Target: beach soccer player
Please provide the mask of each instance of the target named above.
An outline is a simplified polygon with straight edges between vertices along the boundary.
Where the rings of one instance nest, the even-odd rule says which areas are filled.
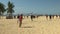
[[[19,27],[21,27],[22,23],[23,15],[22,17],[22,13],[19,17],[19,22],[20,20]]]

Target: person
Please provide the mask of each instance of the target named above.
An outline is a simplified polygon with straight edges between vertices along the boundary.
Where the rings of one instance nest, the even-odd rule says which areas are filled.
[[[28,19],[28,16],[27,17]]]
[[[58,18],[58,15],[55,16]]]
[[[52,18],[51,15],[49,15],[50,19]]]
[[[31,15],[31,21],[33,21],[33,15]]]
[[[15,14],[14,16],[14,20],[16,18]]]
[[[35,19],[35,16],[33,15],[31,15],[31,20],[32,22],[34,17]]]
[[[19,27],[21,27],[22,23],[23,15],[21,14],[19,17],[19,22],[20,20]]]
[[[19,20],[19,13],[17,17]]]
[[[46,19],[48,19],[48,15],[46,15]]]
[[[54,19],[54,15],[52,15],[53,20]]]
[[[59,17],[60,19],[60,14]]]

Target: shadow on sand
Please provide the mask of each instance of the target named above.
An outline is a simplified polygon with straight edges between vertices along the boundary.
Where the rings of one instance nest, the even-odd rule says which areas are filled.
[[[20,27],[23,28],[35,28],[31,26],[23,26],[25,27]]]

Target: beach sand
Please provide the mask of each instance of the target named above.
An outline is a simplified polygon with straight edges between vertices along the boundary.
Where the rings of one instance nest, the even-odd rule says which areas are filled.
[[[19,27],[19,23],[18,19],[0,19],[0,34],[60,34],[60,19],[55,17],[55,18],[50,20],[50,19],[47,20],[45,16],[40,16],[40,17],[33,19],[33,21],[30,20],[30,18],[25,18],[24,17],[23,22],[21,27]]]

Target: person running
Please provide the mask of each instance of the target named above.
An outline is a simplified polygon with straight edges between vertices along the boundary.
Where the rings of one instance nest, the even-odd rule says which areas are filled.
[[[21,27],[22,23],[23,15],[21,14],[19,17],[19,22],[20,20],[19,27]]]

